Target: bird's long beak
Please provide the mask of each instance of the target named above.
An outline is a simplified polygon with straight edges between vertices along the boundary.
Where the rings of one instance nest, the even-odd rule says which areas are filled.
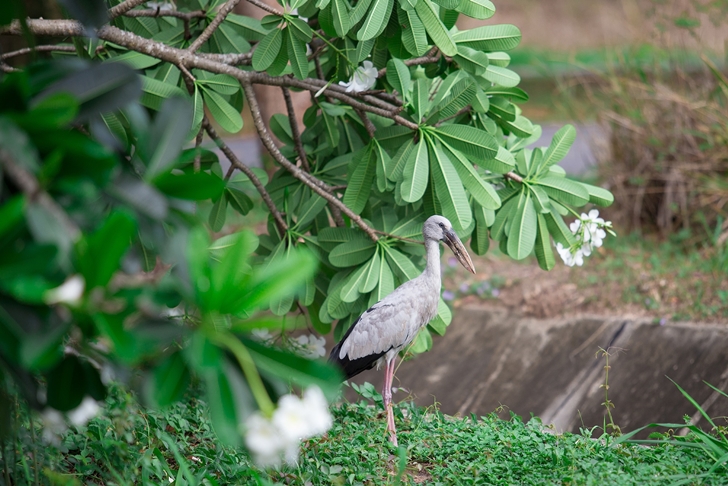
[[[473,263],[466,249],[461,241],[454,231],[450,230],[445,232],[445,242],[453,252],[460,263],[469,271],[474,274],[476,273]]]

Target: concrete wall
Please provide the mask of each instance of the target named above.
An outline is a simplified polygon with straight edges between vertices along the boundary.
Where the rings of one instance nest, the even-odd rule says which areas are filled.
[[[701,427],[707,424],[667,377],[672,378],[706,408],[711,417],[728,416],[728,398],[720,396],[701,381],[705,380],[723,390],[728,390],[728,328],[719,325],[669,324],[663,326],[642,320],[584,317],[567,320],[538,320],[520,317],[501,310],[467,307],[456,310],[454,319],[445,336],[436,340],[432,351],[402,364],[396,373],[395,384],[409,390],[416,398],[417,403],[425,406],[437,401],[445,414],[486,415],[505,405],[501,415],[507,418],[509,409],[528,420],[532,413],[559,431],[578,431],[581,426],[602,425],[605,416],[604,399],[604,358],[597,355],[599,348],[610,349],[609,399],[616,405],[612,412],[616,424],[626,432],[652,422],[682,422],[683,415],[694,416]],[[371,381],[380,389],[383,372],[372,370],[355,378],[355,382]],[[406,392],[398,391],[394,400],[404,399]]]

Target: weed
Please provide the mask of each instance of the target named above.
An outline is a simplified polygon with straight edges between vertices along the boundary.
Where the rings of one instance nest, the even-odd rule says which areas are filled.
[[[614,423],[614,420],[611,412],[611,408],[615,408],[615,404],[610,400],[608,395],[609,385],[609,372],[611,368],[609,361],[611,355],[609,350],[613,348],[604,349],[600,347],[596,355],[604,358],[605,362],[604,371],[605,369],[604,383],[600,384],[600,388],[604,389],[604,401],[600,404],[605,407],[609,421],[609,424],[605,421],[603,431],[612,433],[610,434],[616,437],[622,434],[620,427]]]

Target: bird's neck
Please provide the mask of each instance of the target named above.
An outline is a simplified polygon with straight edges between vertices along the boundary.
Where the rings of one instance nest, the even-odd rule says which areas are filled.
[[[430,278],[434,280],[439,284],[441,280],[441,273],[440,252],[439,241],[428,239],[425,242],[425,246],[427,255],[426,259],[427,263],[426,268],[424,273]]]

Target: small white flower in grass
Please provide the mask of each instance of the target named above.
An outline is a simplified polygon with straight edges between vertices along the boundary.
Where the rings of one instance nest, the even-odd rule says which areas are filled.
[[[253,337],[260,341],[265,343],[268,342],[273,341],[274,337],[273,336],[268,329],[252,329],[251,333]]]
[[[259,413],[253,413],[246,421],[246,436],[245,440],[247,448],[252,453],[255,463],[262,467],[276,466],[280,464],[281,451],[286,444],[277,427],[269,420],[264,417]]]
[[[273,414],[272,421],[281,434],[289,441],[296,441],[308,437],[311,429],[308,417],[308,410],[304,403],[299,397],[289,394],[280,398],[278,402],[278,407]]]
[[[375,86],[378,75],[378,70],[373,65],[372,61],[364,61],[363,64],[356,69],[353,75],[348,82],[339,81],[339,85],[346,87],[346,92],[353,92],[355,93],[369,90]]]
[[[47,304],[57,304],[61,303],[73,306],[78,306],[80,303],[84,292],[85,282],[83,278],[79,275],[73,275],[66,280],[61,286],[48,290],[44,296],[44,302]]]
[[[303,399],[303,403],[308,413],[309,424],[310,428],[309,432],[311,436],[322,434],[329,430],[333,424],[333,419],[328,408],[328,404],[324,395],[319,387],[310,387],[304,392]]]
[[[84,426],[99,413],[100,407],[97,402],[93,398],[86,396],[78,407],[68,412],[68,418],[73,425],[80,426]]]
[[[47,408],[42,412],[41,417],[43,425],[43,429],[42,436],[45,443],[59,446],[61,442],[60,440],[61,436],[68,428],[63,416],[60,412],[54,409]]]

